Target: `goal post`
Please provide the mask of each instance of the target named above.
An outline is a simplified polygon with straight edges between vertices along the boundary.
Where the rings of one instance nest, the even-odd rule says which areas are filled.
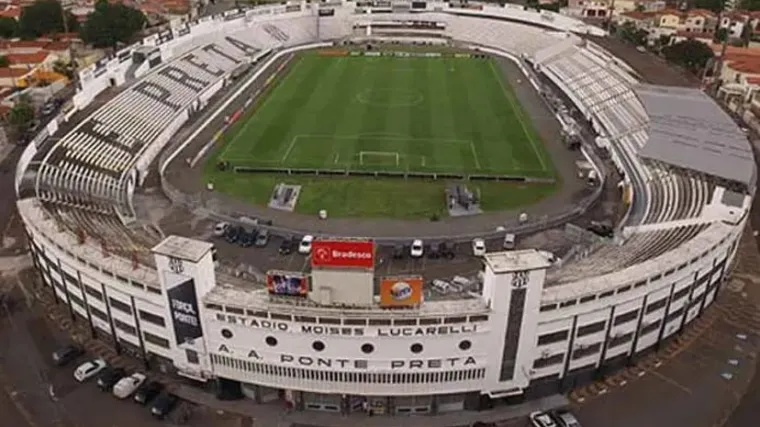
[[[359,151],[359,162],[361,165],[374,164],[389,164],[393,165],[397,167],[400,166],[400,156],[398,152],[374,151]],[[373,161],[372,158],[376,158],[378,160]]]

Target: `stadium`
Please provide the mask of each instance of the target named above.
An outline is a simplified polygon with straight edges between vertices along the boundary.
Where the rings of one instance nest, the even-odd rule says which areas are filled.
[[[712,303],[729,273],[755,192],[756,170],[750,142],[729,116],[701,90],[643,84],[633,69],[587,37],[605,32],[559,14],[506,6],[428,2],[291,2],[176,23],[80,72],[73,106],[51,121],[25,150],[16,170],[17,206],[42,283],[103,341],[158,368],[212,387],[221,395],[249,398],[258,403],[284,399],[300,410],[354,411],[366,400],[377,414],[424,414],[489,408],[494,403],[561,393],[615,371],[676,336]],[[216,222],[256,228],[284,241],[312,234],[311,256],[270,254],[260,247],[237,250],[214,234]],[[419,240],[457,244],[450,257],[395,259],[395,247]],[[441,218],[450,206],[452,182],[463,183],[483,207],[480,214]],[[592,219],[610,221],[611,229],[596,234],[581,226]],[[484,238],[490,251],[481,257],[472,257],[471,240]],[[503,251],[505,235],[517,235],[519,249]]]

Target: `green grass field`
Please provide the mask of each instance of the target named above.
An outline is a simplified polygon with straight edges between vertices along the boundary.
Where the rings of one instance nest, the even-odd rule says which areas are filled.
[[[225,135],[223,145],[207,164],[205,176],[217,189],[258,204],[266,204],[276,183],[284,182],[304,185],[297,211],[311,214],[326,208],[331,216],[373,216],[420,217],[443,212],[445,181],[387,178],[378,179],[350,177],[330,178],[248,174],[216,170],[217,161],[226,160],[233,166],[335,169],[513,175],[551,178],[555,176],[551,161],[529,118],[522,109],[494,61],[489,59],[398,57],[326,57],[310,51],[295,58],[288,71],[275,82],[258,104]],[[468,185],[481,190],[484,208],[491,210],[505,209],[536,201],[557,189],[555,184],[536,185],[489,182]]]

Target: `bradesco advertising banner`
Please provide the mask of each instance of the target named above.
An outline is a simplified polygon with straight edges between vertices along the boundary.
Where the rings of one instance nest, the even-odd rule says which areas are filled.
[[[387,277],[382,279],[380,286],[380,305],[384,307],[405,307],[418,305],[422,302],[423,288],[423,281],[422,277],[416,276],[411,277]]]
[[[336,240],[315,240],[312,244],[312,250],[311,263],[312,267],[321,268],[327,267],[372,269],[374,266],[374,243],[370,241]]]
[[[270,294],[284,296],[296,296],[303,297],[307,295],[309,291],[309,287],[308,278],[302,274],[293,272],[273,271],[268,271],[266,277],[267,287]]]

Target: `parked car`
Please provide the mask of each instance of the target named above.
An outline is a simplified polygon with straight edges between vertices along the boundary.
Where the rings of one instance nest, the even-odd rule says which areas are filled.
[[[87,381],[97,375],[107,367],[106,362],[102,359],[95,359],[86,362],[77,367],[77,368],[74,372],[74,377],[76,381],[81,382]]]
[[[559,427],[555,421],[549,413],[544,412],[540,412],[536,411],[538,412],[533,412],[529,414],[529,419],[533,427]]]
[[[47,116],[55,112],[57,106],[55,103],[49,102],[43,105],[39,113],[43,116]]]
[[[452,291],[452,286],[449,282],[439,279],[434,279],[431,284],[434,289],[438,292],[445,295]]]
[[[76,359],[84,353],[80,347],[73,345],[68,345],[57,350],[52,353],[52,357],[53,361],[56,366],[62,366],[66,365]]]
[[[105,369],[99,376],[97,382],[98,387],[103,391],[110,391],[118,381],[125,377],[126,373],[124,369],[120,368],[112,368]]]
[[[257,235],[255,241],[255,246],[260,247],[264,247],[268,245],[270,234],[269,236],[269,231],[265,229],[261,229]]]
[[[557,422],[560,427],[581,427],[581,424],[573,414],[567,410],[558,410],[554,411],[552,415]]]
[[[152,381],[147,383],[143,383],[135,392],[133,399],[136,402],[142,405],[144,405],[148,403],[158,396],[163,389],[163,385],[156,381]]]
[[[298,252],[305,255],[310,254],[314,237],[313,235],[305,235],[301,240],[298,248]]]
[[[456,244],[451,241],[447,241],[443,243],[441,251],[442,256],[447,259],[453,259],[455,258],[456,250]]]
[[[435,259],[437,259],[441,257],[441,243],[437,242],[433,242],[430,246],[427,254],[428,258]]]
[[[474,256],[479,257],[485,256],[485,255],[487,251],[486,245],[484,239],[478,238],[472,240],[472,251]]]
[[[249,231],[243,230],[240,234],[238,238],[238,243],[240,247],[247,248],[253,246],[255,242],[256,236],[256,230]]]
[[[398,244],[393,247],[392,258],[397,260],[405,258],[404,257],[404,245],[400,244]]]
[[[294,246],[295,248],[294,239],[291,237],[286,237],[282,242],[278,250],[280,255],[289,255],[293,252]]]
[[[226,222],[219,222],[214,226],[213,235],[216,237],[221,237],[225,236],[227,232],[230,227],[230,224]]]
[[[132,394],[145,382],[146,378],[145,374],[139,373],[134,373],[127,377],[121,378],[113,387],[113,392],[114,396],[120,399],[126,398]]]
[[[410,249],[410,256],[413,258],[421,258],[424,254],[424,246],[423,241],[419,239],[415,239],[412,243]]]
[[[504,238],[503,243],[503,249],[510,250],[511,250],[515,249],[516,243],[516,238],[515,234],[511,233],[507,233]]]
[[[151,408],[151,414],[155,417],[159,419],[163,419],[176,407],[179,402],[179,398],[175,395],[167,393],[160,395],[155,401]]]
[[[238,239],[245,230],[240,226],[232,226],[227,229],[225,236],[225,240],[231,244],[236,243]]]

